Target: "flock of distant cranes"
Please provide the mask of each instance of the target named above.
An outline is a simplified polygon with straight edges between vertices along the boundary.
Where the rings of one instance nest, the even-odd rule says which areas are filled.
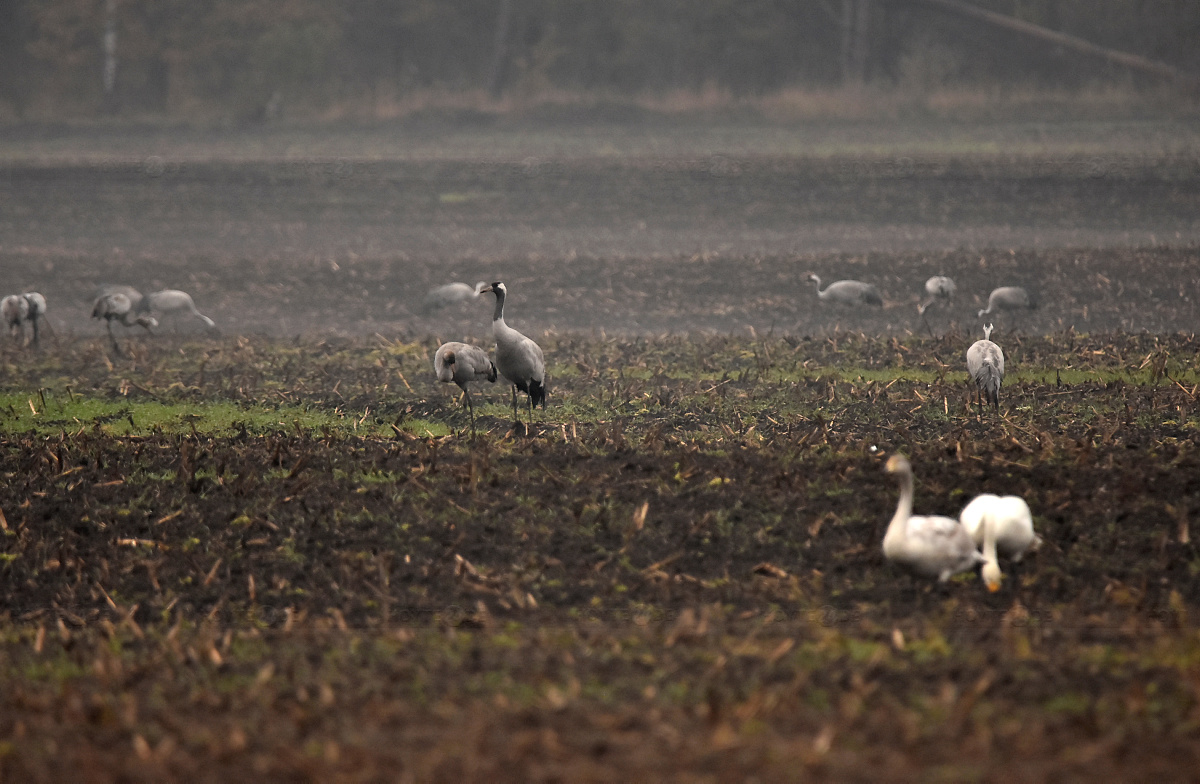
[[[1001,574],[998,559],[1001,554],[1015,562],[1041,542],[1034,532],[1029,508],[1021,498],[986,494],[975,498],[962,512],[959,518],[913,515],[913,470],[905,456],[892,455],[884,469],[898,478],[901,496],[882,543],[885,557],[919,574],[943,580],[981,565],[981,576],[990,591],[999,589]],[[530,427],[537,404],[545,408],[547,393],[544,354],[535,341],[508,325],[505,319],[507,288],[500,280],[489,284],[481,281],[474,285],[452,283],[430,290],[422,305],[425,314],[490,293],[496,298],[491,327],[495,346],[494,361],[483,348],[461,342],[446,342],[435,351],[434,368],[437,381],[456,384],[461,390],[474,434],[477,423],[468,385],[474,382],[494,382],[502,375],[511,386],[514,427],[525,431],[517,406],[517,392],[527,395]],[[192,315],[212,330],[216,322],[199,311],[189,293],[169,288],[146,295],[127,285],[103,285],[95,293],[91,316],[104,321],[115,353],[122,353],[112,328],[114,322],[127,327],[141,326],[148,331],[160,323],[154,315]],[[1004,374],[1004,352],[991,339],[993,325],[983,326],[984,338],[973,343],[966,352],[967,371],[981,412],[985,404],[997,413]],[[34,344],[47,311],[46,297],[35,291],[0,298],[0,316],[15,338],[23,338],[24,324],[31,324]],[[884,305],[876,287],[858,280],[838,280],[823,287],[817,274],[808,274],[819,300],[859,309]],[[997,312],[1034,308],[1037,304],[1023,287],[1007,286],[992,290],[986,308],[978,310],[978,318]],[[929,278],[924,285],[926,296],[916,307],[922,319],[932,306],[952,300],[958,288],[952,279],[940,275]]]

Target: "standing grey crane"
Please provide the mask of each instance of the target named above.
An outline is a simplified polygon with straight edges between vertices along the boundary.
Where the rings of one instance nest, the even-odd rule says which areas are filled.
[[[544,410],[546,399],[544,353],[534,341],[507,325],[504,318],[506,286],[498,281],[483,289],[496,295],[496,304],[493,317],[493,332],[496,343],[496,368],[512,385],[512,402],[515,422],[520,422],[517,412],[516,395],[518,390],[529,394],[530,425],[532,424],[533,408],[540,403]]]
[[[968,373],[977,388],[977,400],[984,396],[993,410],[998,411],[999,394],[1004,374],[1004,356],[999,346],[989,339],[994,326],[990,324],[983,328],[985,338],[977,341],[970,346],[966,354]],[[980,401],[980,410],[984,404]]]
[[[114,320],[126,326],[140,325],[149,332],[151,327],[155,327],[159,324],[153,317],[136,312],[128,296],[120,292],[99,296],[93,304],[92,318],[105,319],[109,336],[115,353],[121,354],[120,348],[112,331],[112,324]]]
[[[9,295],[0,300],[0,317],[8,328],[12,337],[16,339],[24,337],[23,323],[28,319],[29,311],[29,302],[23,295]]]
[[[45,316],[47,309],[47,305],[45,297],[41,294],[37,292],[28,292],[22,295],[28,303],[28,314],[27,319],[32,325],[32,340],[36,345],[39,341],[39,319]]]
[[[978,317],[990,314],[996,310],[1008,310],[1033,309],[1037,307],[1037,303],[1024,288],[1013,286],[995,288],[989,295],[987,308],[978,311]]]
[[[472,432],[475,433],[475,418],[472,401],[467,386],[469,382],[485,379],[493,384],[497,378],[497,369],[484,350],[478,347],[458,342],[447,342],[438,348],[434,358],[435,374],[440,382],[457,384],[462,391],[470,413]]]
[[[157,311],[161,316],[189,313],[200,319],[208,328],[215,328],[215,324],[212,319],[198,311],[191,296],[184,291],[171,289],[167,289],[148,294],[136,308],[139,312],[146,313]]]
[[[807,278],[816,284],[818,298],[822,301],[830,301],[848,306],[869,305],[882,306],[883,300],[874,286],[857,280],[842,280],[831,283],[821,291],[821,280],[816,274],[810,273]]]
[[[473,287],[463,282],[455,282],[436,287],[429,291],[424,299],[422,309],[424,313],[428,314],[454,304],[476,299],[487,289],[487,283],[481,280]]]

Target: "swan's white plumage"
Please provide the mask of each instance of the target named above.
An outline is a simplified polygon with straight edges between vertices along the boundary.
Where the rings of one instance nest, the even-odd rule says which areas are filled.
[[[964,528],[969,532],[976,543],[982,546],[985,538],[984,515],[990,512],[994,521],[996,546],[1000,555],[1018,562],[1026,552],[1039,546],[1042,540],[1034,531],[1031,512],[1027,503],[1018,496],[997,496],[993,494],[981,494],[973,499],[962,511],[959,519]]]
[[[913,516],[913,476],[910,462],[903,455],[892,455],[885,467],[886,472],[897,477],[901,492],[896,512],[891,521],[883,541],[883,552],[887,559],[898,563],[921,575],[936,577],[943,582],[956,573],[969,570],[983,561],[969,533],[956,519],[942,516]]]

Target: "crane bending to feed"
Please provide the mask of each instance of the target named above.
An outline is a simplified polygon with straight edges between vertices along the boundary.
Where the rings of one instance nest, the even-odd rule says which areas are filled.
[[[8,328],[13,339],[23,338],[23,324],[29,316],[29,302],[23,295],[9,295],[0,300],[0,317]]]
[[[112,331],[112,325],[114,321],[128,327],[140,325],[149,332],[151,327],[155,327],[159,324],[153,317],[143,314],[137,313],[128,296],[123,293],[104,294],[96,299],[93,306],[92,318],[105,319],[109,336],[115,353],[121,354],[120,348]]]
[[[905,456],[897,454],[889,458],[885,466],[885,472],[898,478],[900,493],[898,505],[883,540],[883,550],[885,557],[906,567],[920,575],[937,577],[939,581],[945,581],[955,574],[969,570],[984,560],[967,530],[957,519],[941,516],[913,516],[913,476],[911,464]]]
[[[998,411],[999,394],[1004,374],[1004,356],[1000,347],[989,339],[994,326],[990,324],[984,327],[984,339],[977,341],[970,346],[966,354],[968,373],[976,388],[980,409],[984,406],[981,398],[985,398],[994,411]]]
[[[215,324],[212,319],[202,313],[197,309],[191,296],[182,290],[165,289],[147,295],[137,307],[138,311],[143,313],[156,312],[163,316],[189,313],[198,318],[209,328],[215,328]]]
[[[454,304],[476,299],[487,289],[487,283],[481,280],[473,287],[463,282],[454,282],[431,289],[427,294],[423,302],[423,311],[428,314]]]
[[[545,408],[546,397],[544,356],[541,349],[534,341],[506,324],[504,314],[506,286],[498,280],[483,290],[495,293],[496,303],[493,318],[493,333],[496,343],[495,363],[498,370],[512,385],[512,400],[514,419],[519,424],[516,399],[518,390],[529,395],[530,424],[532,424],[533,408],[540,403]]]
[[[28,304],[28,311],[27,320],[31,323],[33,332],[32,339],[35,344],[39,342],[39,320],[43,318],[47,311],[47,303],[45,298],[40,292],[27,292],[22,295]]]
[[[831,283],[822,291],[821,286],[821,279],[814,273],[809,273],[808,280],[815,282],[818,298],[822,301],[829,301],[848,306],[869,305],[882,306],[883,301],[875,286],[856,280],[841,280]]]
[[[979,310],[977,316],[982,317],[998,310],[1010,310],[1033,309],[1037,307],[1037,303],[1023,287],[1007,286],[994,289],[989,295],[987,308]]]
[[[949,276],[931,276],[923,285],[927,296],[925,300],[918,304],[918,311],[922,316],[928,308],[938,301],[947,301],[956,293],[957,287],[954,281]]]
[[[458,342],[448,342],[439,347],[434,357],[434,368],[437,379],[444,383],[455,383],[461,389],[470,413],[472,432],[475,433],[475,418],[472,401],[467,386],[469,382],[483,380],[494,383],[497,378],[497,369],[484,350],[478,347]]]
[[[144,296],[139,290],[131,286],[120,284],[100,284],[96,289],[92,297],[93,301],[105,296],[113,294],[122,294],[128,298],[133,309],[138,312],[146,311],[142,304]]]

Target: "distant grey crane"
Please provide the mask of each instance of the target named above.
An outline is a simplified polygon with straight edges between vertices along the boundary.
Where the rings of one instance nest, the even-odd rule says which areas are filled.
[[[131,286],[120,284],[100,284],[96,289],[92,297],[93,302],[107,295],[114,294],[122,294],[128,298],[133,309],[138,312],[146,312],[143,303],[144,295],[137,289]]]
[[[869,305],[882,306],[883,301],[875,286],[856,280],[841,280],[831,283],[822,291],[821,286],[821,280],[816,274],[810,273],[807,278],[816,284],[818,298],[822,301],[830,301],[848,306]]]
[[[541,349],[534,341],[506,324],[504,314],[506,286],[498,281],[483,289],[496,295],[496,304],[493,317],[493,332],[496,343],[495,363],[498,370],[512,385],[512,402],[515,422],[520,422],[517,412],[516,396],[518,390],[529,395],[530,424],[532,424],[533,408],[540,403],[544,410],[546,398],[544,357]]]
[[[985,338],[974,343],[967,349],[966,357],[969,376],[977,388],[977,398],[986,397],[987,403],[992,406],[993,410],[998,411],[999,394],[1004,374],[1004,356],[999,346],[989,339],[994,327],[990,324],[983,328]],[[981,400],[979,404],[982,410],[983,403]]]
[[[475,433],[475,417],[472,403],[467,384],[473,381],[486,380],[493,383],[497,380],[497,368],[484,350],[479,347],[459,342],[447,342],[439,347],[434,358],[435,373],[439,381],[445,383],[453,382],[461,389],[470,413],[472,432]]]
[[[23,324],[29,316],[29,302],[23,295],[9,295],[0,300],[0,317],[8,328],[13,339],[19,339],[24,337],[24,331]]]
[[[997,310],[1009,310],[1032,309],[1037,307],[1036,302],[1024,288],[1013,286],[995,288],[989,295],[987,308],[979,310],[978,317],[990,314]]]
[[[149,331],[151,327],[155,327],[159,324],[152,316],[136,313],[128,295],[118,292],[100,296],[94,302],[92,314],[92,318],[105,319],[109,336],[115,353],[121,354],[120,348],[112,331],[112,323],[116,321],[128,327],[139,325]]]
[[[26,292],[23,296],[28,304],[28,314],[27,319],[32,325],[32,339],[35,344],[39,342],[39,319],[45,316],[47,309],[47,303],[45,298],[41,293],[35,292]]]
[[[949,300],[956,293],[957,287],[954,281],[949,276],[931,276],[924,284],[927,297],[918,307],[918,311],[922,314],[935,302],[939,300]]]
[[[955,294],[957,287],[954,281],[949,277],[940,275],[931,277],[925,282],[924,287],[927,297],[917,305],[918,312],[929,333],[933,337],[933,331],[925,317],[926,311],[938,301],[948,301]]]
[[[191,296],[184,291],[172,289],[166,289],[148,294],[136,308],[140,312],[144,313],[157,312],[162,316],[189,313],[200,319],[208,328],[215,328],[215,324],[212,319],[202,313],[197,309]]]
[[[458,303],[476,299],[487,289],[487,283],[481,280],[473,287],[463,282],[454,282],[436,287],[428,292],[423,302],[422,310],[427,314]]]

